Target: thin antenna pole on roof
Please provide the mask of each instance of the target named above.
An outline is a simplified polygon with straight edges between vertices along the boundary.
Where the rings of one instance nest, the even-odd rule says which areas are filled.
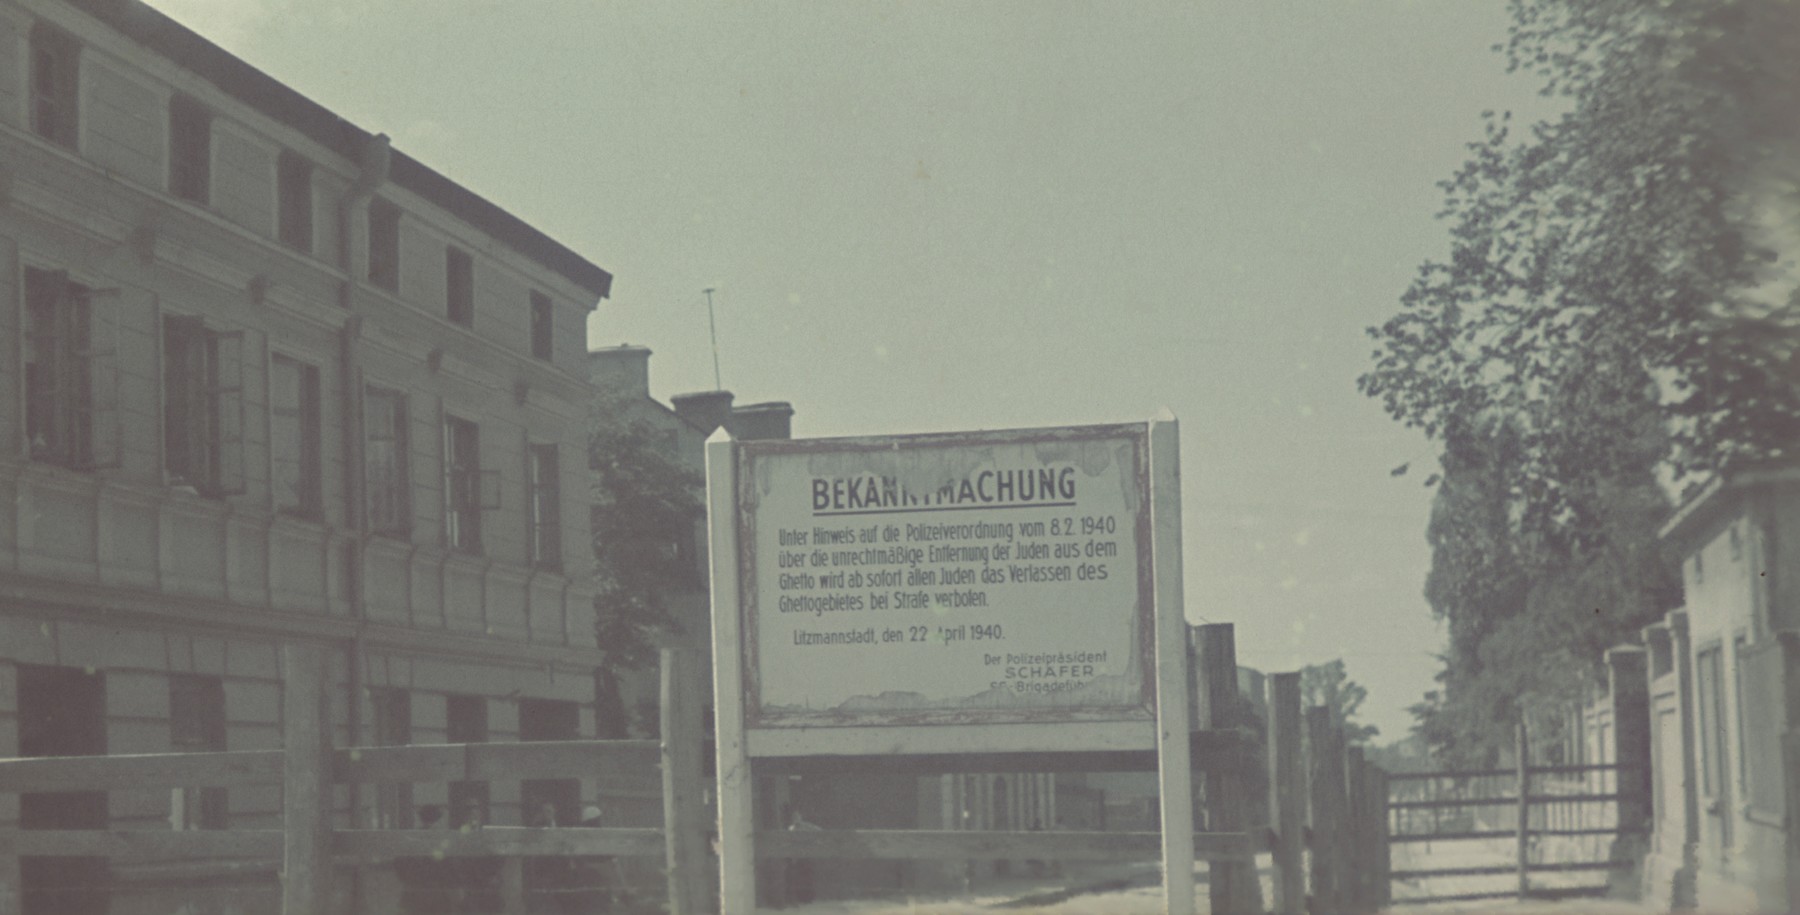
[[[709,316],[709,327],[711,335],[712,352],[715,371],[715,390],[722,390],[722,382],[720,378],[716,325],[713,306],[713,295],[715,288],[709,287],[703,290],[707,300]]]

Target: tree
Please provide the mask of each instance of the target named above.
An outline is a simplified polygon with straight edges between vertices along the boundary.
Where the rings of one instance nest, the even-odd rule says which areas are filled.
[[[1576,698],[1597,669],[1601,650],[1680,600],[1674,566],[1654,535],[1670,506],[1656,478],[1716,471],[1735,462],[1786,456],[1800,439],[1800,377],[1791,369],[1800,333],[1800,271],[1780,264],[1800,220],[1800,5],[1785,0],[1510,0],[1512,28],[1502,49],[1512,69],[1532,72],[1567,108],[1559,118],[1520,130],[1507,115],[1485,114],[1486,130],[1467,161],[1443,186],[1450,255],[1423,265],[1393,318],[1369,332],[1379,345],[1359,385],[1396,419],[1442,441],[1443,476],[1427,535],[1434,551],[1426,598],[1451,630],[1442,690],[1414,708],[1420,731],[1437,749],[1471,758],[1493,754],[1493,735],[1532,710]]]
[[[1376,726],[1358,723],[1354,720],[1361,705],[1367,698],[1366,688],[1348,679],[1342,658],[1325,663],[1303,667],[1301,671],[1301,686],[1303,706],[1325,706],[1331,710],[1333,722],[1344,728],[1347,742],[1354,744],[1366,744],[1380,732]]]
[[[598,423],[590,438],[588,454],[592,480],[592,529],[597,565],[596,625],[599,644],[607,653],[609,664],[626,668],[642,667],[654,661],[658,640],[678,627],[669,605],[673,594],[703,588],[695,553],[696,527],[704,515],[701,496],[703,481],[697,472],[683,464],[667,443],[668,435],[642,421],[611,419]]]

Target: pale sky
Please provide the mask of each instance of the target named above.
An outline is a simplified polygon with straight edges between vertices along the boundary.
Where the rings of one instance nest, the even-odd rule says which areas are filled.
[[[1389,317],[1420,262],[1448,249],[1437,187],[1479,134],[1482,109],[1541,111],[1532,87],[1487,49],[1506,36],[1501,0],[1197,0],[1193,2],[590,2],[586,0],[150,0],[154,5],[268,73],[541,229],[615,274],[614,294],[590,321],[590,345],[647,344],[656,396],[713,387],[704,287],[714,286],[723,381],[741,403],[789,400],[798,437],[1142,421],[1166,405],[1182,422],[1185,579],[1191,621],[1236,622],[1239,662],[1273,672],[1340,657],[1371,693],[1362,716],[1393,740],[1411,727],[1404,709],[1430,688],[1444,636],[1420,594],[1430,558],[1424,538],[1436,448],[1354,390],[1374,346],[1362,330]]]

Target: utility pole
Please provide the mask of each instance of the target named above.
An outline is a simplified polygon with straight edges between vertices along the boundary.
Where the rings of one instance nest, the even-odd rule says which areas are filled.
[[[720,378],[716,326],[716,320],[714,316],[713,301],[713,295],[715,288],[709,287],[703,290],[707,300],[709,316],[709,326],[711,337],[712,350],[715,372],[715,390],[722,390],[722,382]]]

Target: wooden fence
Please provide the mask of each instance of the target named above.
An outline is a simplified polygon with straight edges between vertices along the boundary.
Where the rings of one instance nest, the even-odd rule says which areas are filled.
[[[69,856],[118,860],[279,860],[281,910],[289,915],[393,909],[396,901],[376,890],[377,879],[342,880],[343,875],[389,873],[397,859],[486,858],[500,863],[500,902],[508,914],[525,911],[525,858],[660,857],[665,863],[670,912],[683,915],[712,910],[714,872],[705,837],[711,827],[701,802],[706,782],[696,653],[664,652],[661,739],[332,748],[324,648],[292,645],[284,649],[283,750],[0,760],[0,791],[19,794],[199,787],[282,786],[281,829],[155,830],[15,830],[0,832],[0,915],[22,915],[21,858]],[[1264,911],[1256,858],[1268,851],[1273,863],[1272,911],[1279,914],[1372,912],[1388,899],[1387,775],[1365,761],[1323,707],[1302,710],[1298,672],[1267,677],[1266,730],[1250,717],[1238,690],[1232,628],[1224,623],[1197,630],[1197,711],[1191,742],[1195,775],[1208,799],[1205,830],[1194,835],[1195,861],[1207,861],[1213,913]],[[610,770],[661,773],[665,828],[484,827],[464,830],[343,828],[336,822],[335,787],[352,784],[590,778]],[[1147,861],[1159,858],[1160,834],[933,830],[758,831],[756,853],[763,858],[934,860],[993,859]],[[980,771],[1112,771],[1154,768],[1154,753],[1034,754],[860,759],[758,760],[763,773],[878,769],[919,774]],[[1250,822],[1254,805],[1246,804],[1247,760],[1266,759],[1269,790],[1268,823]]]

